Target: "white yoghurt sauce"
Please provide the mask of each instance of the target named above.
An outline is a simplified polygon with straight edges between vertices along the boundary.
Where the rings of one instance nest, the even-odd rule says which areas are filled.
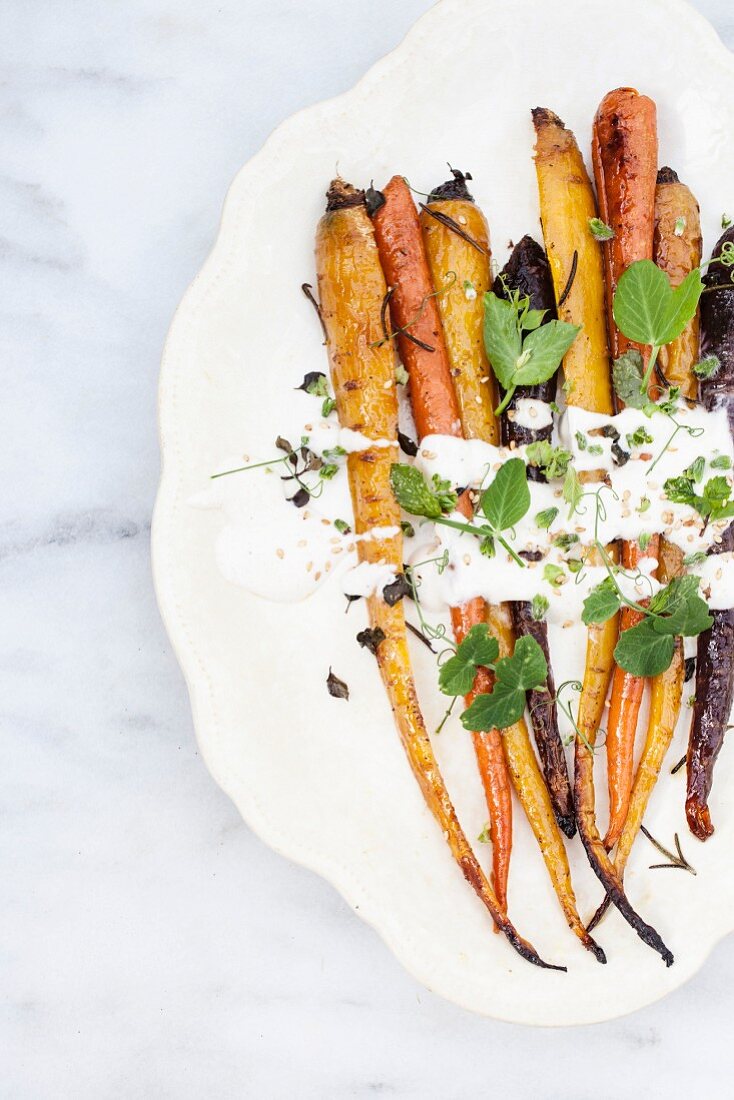
[[[410,516],[416,537],[405,540],[405,559],[410,565],[446,554],[446,567],[439,571],[434,563],[416,568],[422,607],[437,614],[479,595],[491,603],[544,596],[549,600],[548,623],[567,631],[579,627],[584,598],[607,575],[603,566],[585,567],[575,575],[568,570],[567,557],[579,557],[596,536],[604,545],[615,539],[636,540],[644,533],[663,533],[686,554],[708,550],[721,536],[729,521],[706,524],[692,507],[667,501],[663,487],[666,478],[680,475],[701,454],[708,460],[702,481],[720,473],[732,478],[732,470],[711,469],[711,459],[724,456],[734,463],[734,448],[725,411],[708,411],[680,403],[674,419],[697,433],[681,430],[658,461],[675,425],[659,412],[650,417],[630,408],[612,417],[569,407],[559,419],[553,441],[571,450],[576,471],[599,471],[610,486],[599,491],[603,509],[598,519],[595,497],[586,496],[572,515],[562,496],[562,482],[529,482],[531,505],[525,517],[505,536],[516,551],[541,552],[542,558],[520,567],[498,543],[493,559],[480,554],[478,538]],[[357,596],[379,592],[395,575],[386,564],[357,564],[355,534],[342,534],[333,526],[336,518],[353,523],[346,470],[324,483],[322,495],[301,509],[279,505],[283,494],[292,495],[297,485],[279,479],[288,470],[283,464],[219,478],[192,502],[198,506],[219,509],[226,516],[216,544],[217,563],[224,577],[261,597],[285,603],[305,599],[332,575],[339,574],[343,591]],[[526,460],[525,447],[508,448],[446,436],[426,436],[414,461],[429,478],[436,473],[458,487],[486,487],[503,462],[512,456]],[[338,426],[333,418],[307,424],[308,446],[318,454],[340,447],[349,454],[373,446],[395,447],[395,460],[408,461],[389,440],[374,440]],[[722,553],[690,568],[702,578],[702,591],[713,609],[734,607],[734,561]],[[660,587],[650,575],[655,559],[646,559],[638,577],[617,576],[624,593],[637,601],[651,595]],[[595,433],[611,424],[619,434],[622,449],[631,450],[627,438],[642,426],[653,439],[632,449],[629,461],[620,467],[612,460],[612,439]],[[545,403],[528,400],[517,409],[522,422],[538,429],[552,413]],[[551,507],[559,510],[548,531],[538,528],[535,516]],[[553,542],[555,535],[576,535],[579,541],[564,551]],[[555,582],[544,574],[548,564],[564,569]],[[401,430],[413,428],[401,402]],[[392,537],[395,528],[373,531],[371,538]],[[599,481],[583,486],[590,494],[598,489]],[[242,464],[242,456],[221,469]],[[601,454],[590,453],[589,447],[601,448]]]

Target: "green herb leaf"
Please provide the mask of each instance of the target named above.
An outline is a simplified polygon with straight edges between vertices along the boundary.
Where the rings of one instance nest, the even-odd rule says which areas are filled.
[[[694,483],[702,480],[705,469],[706,461],[704,456],[699,456],[684,470],[684,475],[690,479]]]
[[[643,496],[640,500],[640,502],[636,509],[639,514],[644,514],[650,509],[651,505],[651,501],[649,497]]]
[[[565,572],[562,567],[552,563],[549,563],[544,566],[543,577],[546,581],[555,587],[559,587],[565,582],[566,578]]]
[[[644,445],[652,443],[654,440],[653,436],[648,432],[644,425],[640,425],[634,432],[626,434],[627,443],[630,448],[640,447]]]
[[[523,365],[518,364],[513,379],[513,385],[534,385],[548,380],[558,368],[562,359],[573,343],[581,327],[557,320],[552,320],[541,327],[531,332],[523,342],[522,357],[528,356]]]
[[[593,444],[588,447],[588,453],[595,456],[602,455],[604,450],[602,445],[598,444]]]
[[[509,390],[515,386],[514,377],[518,360],[522,351],[522,337],[518,321],[518,311],[512,302],[500,298],[492,292],[488,292],[484,298],[484,344],[495,375],[504,390]]]
[[[506,461],[500,468],[491,484],[482,494],[480,501],[480,507],[491,526],[497,531],[503,531],[519,522],[529,510],[531,498],[524,461],[518,457]]]
[[[588,219],[589,231],[596,241],[603,242],[614,238],[614,232],[610,226],[597,217],[592,217]]]
[[[641,260],[630,265],[620,278],[614,298],[613,311],[615,322],[624,335],[640,344],[651,346],[664,346],[679,336],[694,315],[704,286],[699,268],[694,268],[678,287],[673,288],[665,272],[650,260]]]
[[[580,541],[578,534],[561,532],[553,537],[553,541],[554,545],[565,551]]]
[[[334,520],[334,526],[340,533],[345,535],[351,533],[352,528],[347,522],[339,518]]]
[[[453,656],[442,665],[439,672],[439,687],[443,693],[451,696],[466,695],[472,688],[478,667],[493,665],[499,656],[499,645],[497,639],[488,633],[487,624],[478,624],[471,628]]]
[[[440,495],[428,485],[422,473],[415,467],[404,464],[393,463],[390,472],[390,480],[395,499],[408,514],[434,519],[442,514],[448,502],[448,497],[444,494]],[[457,498],[453,493],[453,504]],[[454,505],[449,503],[448,510]]]
[[[698,551],[685,556],[683,560],[683,566],[692,566],[704,563],[707,559],[707,555],[705,551]]]
[[[495,671],[498,682],[523,691],[529,690],[541,685],[546,681],[548,674],[547,662],[541,647],[531,635],[523,635],[518,639],[512,656],[500,659],[496,664]]]
[[[576,431],[575,436],[577,446],[580,451],[584,451],[587,449],[588,441],[586,435],[580,431]]]
[[[550,605],[547,597],[541,594],[536,594],[531,601],[531,617],[536,621],[543,621]]]
[[[625,406],[642,409],[648,401],[647,395],[641,392],[644,374],[644,369],[642,356],[638,349],[631,349],[614,361],[613,368],[613,384],[616,395]]]
[[[548,310],[528,309],[525,313],[521,315],[521,326],[524,331],[531,331],[539,327],[543,322],[545,316]]]
[[[648,677],[659,675],[669,667],[673,657],[675,641],[673,636],[661,634],[655,631],[650,618],[646,618],[640,623],[622,632],[614,650],[614,658],[619,667],[635,676]]]
[[[336,400],[332,397],[326,397],[322,403],[321,412],[322,417],[326,418],[333,412],[336,407]]]
[[[639,546],[642,551],[645,551],[648,547],[651,541],[652,536],[652,532],[644,532],[640,534],[638,541]]]
[[[567,470],[573,456],[571,452],[559,446],[554,446],[547,441],[541,440],[530,443],[526,448],[526,457],[529,464],[542,470],[548,481],[565,476]]]
[[[674,229],[674,235],[678,237],[682,236],[686,228],[687,220],[685,216],[680,216],[676,218]]]
[[[583,487],[574,468],[575,467],[569,466],[565,476],[563,487],[563,500],[570,505],[569,514],[569,518],[575,513],[584,494]]]
[[[557,507],[551,507],[536,514],[535,519],[536,524],[541,530],[548,530],[560,512]]]
[[[711,460],[710,465],[713,469],[730,469],[732,466],[732,461],[727,455],[721,455]]]
[[[593,623],[602,623],[606,621],[619,611],[621,604],[620,598],[611,577],[607,577],[588,594],[583,605],[582,620],[585,625],[589,625]]]
[[[409,375],[404,366],[399,362],[395,369],[395,380],[398,385],[407,385],[409,381]]]
[[[505,683],[497,682],[491,693],[479,694],[461,716],[461,722],[465,729],[472,731],[488,731],[494,729],[503,729],[513,725],[523,716],[526,701],[525,692],[516,690]]]

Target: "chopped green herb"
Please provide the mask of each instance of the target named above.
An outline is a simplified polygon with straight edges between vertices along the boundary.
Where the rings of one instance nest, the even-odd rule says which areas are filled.
[[[687,220],[684,216],[678,216],[675,222],[674,231],[674,235],[677,237],[681,237],[685,231]]]
[[[711,460],[710,465],[713,469],[730,469],[732,466],[732,461],[727,455],[721,455]]]
[[[560,533],[553,537],[554,545],[565,551],[580,541],[578,534],[572,533]]]
[[[586,435],[580,431],[576,431],[575,436],[576,442],[579,450],[584,452],[587,448],[588,442]]]
[[[477,842],[485,844],[491,843],[490,826],[488,822],[477,837]]]
[[[326,418],[333,412],[336,407],[336,400],[332,397],[326,397],[322,403],[321,412],[322,417]]]
[[[718,371],[721,365],[720,361],[717,356],[713,355],[705,358],[692,367],[693,372],[699,379],[704,380],[712,378]]]
[[[651,532],[644,532],[640,534],[638,541],[639,546],[642,551],[645,551],[648,547],[650,543],[652,536]]]
[[[698,456],[686,469],[684,472],[684,476],[685,476],[694,482],[699,482],[703,477],[706,461],[704,456]]]
[[[588,453],[595,456],[602,455],[604,449],[602,445],[598,444],[593,444],[588,447]]]
[[[557,507],[551,507],[536,514],[535,519],[536,525],[541,529],[548,530],[560,512]]]
[[[584,563],[582,559],[576,558],[571,558],[567,560],[567,565],[570,572],[574,575],[580,573],[583,567]]]
[[[346,535],[351,533],[352,529],[348,523],[342,519],[334,519],[334,526],[341,534]]]
[[[685,556],[683,560],[683,566],[692,566],[704,563],[708,557],[705,551],[698,551]]]
[[[566,575],[564,569],[560,566],[550,563],[544,565],[543,577],[546,581],[555,587],[560,587],[566,580]]]
[[[531,617],[536,621],[540,621],[544,619],[550,605],[546,596],[540,594],[536,594],[531,601]]]
[[[554,446],[547,441],[541,440],[529,444],[526,449],[526,456],[529,464],[539,468],[548,480],[564,477],[572,459],[572,453],[559,446]]]
[[[575,513],[584,494],[583,487],[574,468],[569,466],[564,480],[563,489],[563,500],[570,505],[569,518]]]
[[[398,385],[407,385],[409,381],[409,375],[404,366],[400,363],[398,363],[395,369],[395,380]]]
[[[653,442],[654,438],[642,424],[633,432],[626,435],[627,444],[631,448],[639,447]]]
[[[647,395],[642,392],[642,387],[644,372],[642,356],[638,349],[631,349],[614,361],[612,374],[615,393],[619,399],[625,406],[642,409],[647,402]]]
[[[721,228],[724,230],[728,229],[732,224],[732,219],[728,217],[727,213],[723,213],[721,217]]]
[[[413,538],[415,535],[415,530],[413,525],[408,521],[403,520],[400,524],[401,530],[404,535],[409,538]]]
[[[588,219],[589,231],[596,241],[601,242],[610,240],[614,237],[614,233],[613,229],[598,217],[592,217]]]
[[[636,509],[637,513],[643,514],[649,510],[651,506],[651,502],[650,497],[644,496],[640,500],[640,502]]]

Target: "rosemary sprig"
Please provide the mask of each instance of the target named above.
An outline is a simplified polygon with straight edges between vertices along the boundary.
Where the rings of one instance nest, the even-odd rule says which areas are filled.
[[[654,838],[644,825],[640,826],[642,832],[658,852],[666,858],[669,862],[650,865],[650,869],[659,869],[672,868],[685,870],[695,876],[697,872],[687,860],[683,854],[681,848],[678,833],[674,833],[674,842],[677,853],[673,853]]]

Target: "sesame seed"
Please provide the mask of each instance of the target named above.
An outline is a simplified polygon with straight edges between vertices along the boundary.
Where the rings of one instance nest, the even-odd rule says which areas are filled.
[[[285,556],[285,552],[283,549],[279,548],[277,549],[276,550],[276,555],[282,560]]]
[[[306,571],[309,572],[312,570],[313,566],[314,563],[312,561],[307,563],[306,567]]]
[[[315,573],[314,578],[315,581],[319,581],[322,575],[320,571],[319,571]]]

